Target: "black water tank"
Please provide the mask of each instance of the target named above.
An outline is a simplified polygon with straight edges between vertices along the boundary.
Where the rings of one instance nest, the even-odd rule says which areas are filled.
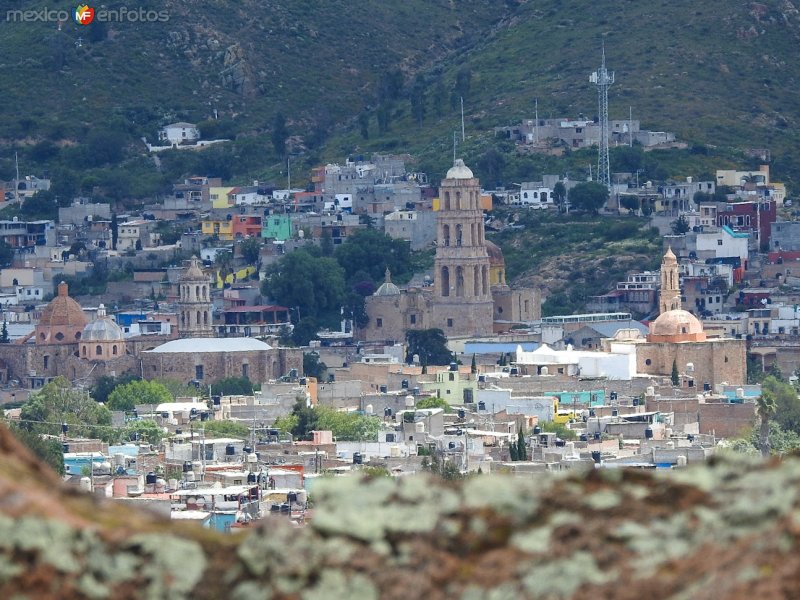
[[[287,501],[291,503],[295,503],[298,501],[298,497],[296,492],[292,491],[291,491],[287,493]]]
[[[601,452],[599,451],[592,451],[591,454],[592,459],[595,463],[599,464],[601,461]]]
[[[275,513],[280,512],[281,508],[279,504],[272,504],[270,507],[270,512]]]
[[[404,389],[408,389],[409,385],[409,381],[407,379],[403,379],[401,382],[401,388]]]
[[[243,447],[243,453],[248,454],[249,454],[254,451],[253,450],[251,447],[246,445],[246,446]]]
[[[69,430],[69,427],[67,423],[62,423],[61,426],[61,430],[62,434],[66,434]]]
[[[478,404],[478,410],[481,411],[485,411],[486,409],[486,405],[484,401],[480,401]]]
[[[600,432],[596,432],[593,434],[594,440],[600,440],[601,438],[601,434]]]
[[[594,409],[590,409],[589,412],[589,417],[595,417],[596,415],[595,411]]]
[[[538,435],[541,434],[541,430],[542,431],[540,426],[536,425],[533,429],[533,433],[534,435]]]
[[[448,449],[452,450],[455,449],[456,445],[454,441],[453,443],[452,441],[448,443]]]
[[[380,385],[379,389],[381,393],[387,393],[388,391],[388,386],[386,385]]]
[[[182,469],[184,473],[191,472],[192,470],[192,462],[190,461],[184,461]]]
[[[252,473],[248,473],[247,478],[248,485],[249,484],[256,483],[257,481],[257,476],[256,474],[251,472]]]
[[[209,413],[207,412],[202,412],[200,415],[200,420],[203,421],[207,421],[209,418]]]
[[[566,445],[566,441],[559,438],[557,438],[555,444],[556,447],[565,447]]]
[[[232,444],[227,444],[225,448],[225,453],[227,456],[231,456],[235,455],[235,446]]]
[[[363,464],[363,457],[361,453],[359,452],[354,452],[352,460],[353,464]]]
[[[280,512],[285,514],[290,512],[290,506],[288,503],[284,503],[280,505]]]
[[[393,413],[392,409],[391,408],[387,406],[384,410],[384,416],[387,417],[391,417]]]
[[[149,485],[155,485],[157,481],[157,476],[154,471],[153,473],[152,471],[147,473],[146,478],[146,484]]]
[[[449,371],[458,371],[458,363],[454,362],[451,362],[449,365]]]
[[[611,414],[612,417],[617,417],[619,413],[618,410],[619,409],[612,409]]]
[[[588,440],[588,435],[586,434],[580,434],[579,439],[583,442],[587,442]]]
[[[645,430],[645,438],[648,439],[652,439],[654,434],[652,427],[648,426]]]
[[[466,414],[464,409],[459,409],[457,412],[458,418],[460,419],[464,419]]]
[[[636,397],[635,396],[632,400],[632,404],[634,407],[639,405],[640,399]]]
[[[212,397],[212,401],[215,406],[216,406],[220,405],[221,401],[221,396],[219,395],[213,395]]]
[[[182,429],[180,428],[176,428],[175,433],[177,435],[182,435]]]

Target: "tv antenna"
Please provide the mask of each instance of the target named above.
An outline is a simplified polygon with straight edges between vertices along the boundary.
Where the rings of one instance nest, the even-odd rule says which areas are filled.
[[[590,82],[596,84],[598,91],[599,117],[600,133],[598,157],[597,181],[605,185],[610,189],[609,133],[608,110],[608,89],[614,82],[614,71],[609,72],[606,68],[605,59],[604,42],[602,48],[602,60],[600,69],[594,72],[590,76]]]

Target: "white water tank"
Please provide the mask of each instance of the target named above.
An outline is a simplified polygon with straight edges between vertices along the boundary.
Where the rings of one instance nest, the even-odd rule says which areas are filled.
[[[424,422],[419,422],[415,423],[415,432],[418,433],[424,433],[425,431],[425,426]]]
[[[183,477],[186,482],[193,482],[196,480],[195,477],[195,473],[191,471],[190,471],[183,473]]]
[[[171,490],[177,490],[178,488],[178,480],[173,478],[172,478],[168,480],[168,488]]]
[[[368,415],[373,415],[374,413],[374,406],[371,404],[367,404],[365,408],[365,413]]]
[[[80,489],[84,491],[91,492],[92,485],[91,483],[91,479],[88,477],[81,477],[79,485]]]
[[[405,406],[408,408],[414,407],[415,403],[415,400],[413,395],[407,395],[405,398]]]
[[[679,467],[686,467],[687,463],[687,459],[686,456],[678,456],[677,459],[676,466]]]
[[[390,456],[393,458],[397,458],[401,457],[401,447],[396,445],[394,445],[390,447]]]
[[[116,467],[125,467],[126,463],[126,458],[125,454],[119,453],[113,454],[113,465],[116,469]]]
[[[744,397],[744,389],[740,387],[736,389],[736,398],[743,399]]]
[[[256,464],[258,461],[258,457],[256,453],[252,452],[247,455],[246,460],[248,464]]]
[[[655,395],[655,391],[653,386],[648,386],[646,389],[646,396],[651,397]]]
[[[547,366],[543,366],[541,369],[540,374],[544,376],[550,375],[549,374],[549,370]]]

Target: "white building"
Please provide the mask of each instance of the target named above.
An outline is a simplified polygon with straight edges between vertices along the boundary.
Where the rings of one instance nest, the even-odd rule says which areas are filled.
[[[196,125],[184,122],[178,122],[166,126],[159,131],[159,141],[166,142],[173,146],[184,144],[194,144],[200,137],[200,133]]]
[[[516,364],[527,367],[539,375],[562,375],[588,377],[603,377],[613,380],[630,380],[637,375],[636,364],[636,344],[617,344],[612,342],[610,352],[596,351],[577,351],[569,344],[566,350],[555,350],[543,343],[537,350],[526,352],[519,345],[516,352]]]

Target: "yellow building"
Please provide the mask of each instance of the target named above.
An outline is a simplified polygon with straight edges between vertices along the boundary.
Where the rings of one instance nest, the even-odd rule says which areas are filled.
[[[235,188],[232,186],[227,186],[225,187],[211,187],[209,190],[209,198],[212,203],[212,208],[227,208],[230,206],[228,194]]]
[[[209,219],[202,221],[201,228],[203,235],[216,236],[221,240],[230,241],[234,239],[233,222],[226,219]]]

